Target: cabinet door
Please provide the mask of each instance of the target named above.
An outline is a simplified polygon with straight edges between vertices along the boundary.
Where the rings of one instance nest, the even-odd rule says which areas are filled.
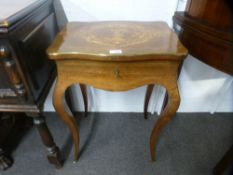
[[[50,79],[54,79],[54,75],[55,65],[53,61],[48,60],[47,53],[46,55],[46,50],[51,43],[55,37],[58,30],[55,18],[55,15],[52,13],[41,21],[36,27],[21,40],[19,42],[20,51],[24,57],[20,59],[23,60],[25,68],[25,73],[28,79],[29,85],[31,86],[31,90],[35,101],[37,101],[37,100],[46,86],[48,86],[48,81],[54,81]],[[51,87],[51,82],[50,85]]]

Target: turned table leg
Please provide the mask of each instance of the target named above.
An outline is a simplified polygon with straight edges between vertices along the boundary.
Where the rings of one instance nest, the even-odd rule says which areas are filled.
[[[61,168],[62,167],[62,163],[60,151],[58,147],[57,147],[49,130],[45,121],[45,118],[40,116],[41,117],[36,117],[32,120],[34,120],[34,123],[41,137],[43,144],[46,146],[48,153],[47,157],[50,163],[55,165],[57,168]]]
[[[167,87],[167,91],[168,99],[167,104],[162,113],[160,117],[156,123],[152,131],[150,139],[150,146],[151,160],[154,161],[155,159],[155,146],[158,140],[159,135],[161,131],[165,126],[175,115],[180,103],[180,98],[177,85],[176,87],[169,88],[171,87]]]
[[[79,156],[79,133],[78,129],[77,124],[71,112],[67,112],[66,109],[69,110],[68,106],[66,103],[65,96],[65,92],[68,86],[65,86],[64,83],[60,83],[58,77],[54,91],[53,98],[53,104],[55,109],[59,116],[69,128],[72,135],[72,137],[74,145],[74,151],[75,149],[74,156],[74,160],[77,161]]]
[[[2,147],[6,137],[7,137],[7,133],[9,133],[13,128],[14,122],[14,117],[7,113],[0,113],[0,138],[1,136],[0,145],[0,171],[2,171],[6,170],[12,166],[13,162],[5,152]],[[5,129],[5,124],[1,124],[6,122],[7,124],[6,128]]]
[[[12,165],[12,161],[10,160],[11,159],[6,156],[4,151],[2,151],[4,150],[0,148],[0,171],[6,170],[7,169]]]

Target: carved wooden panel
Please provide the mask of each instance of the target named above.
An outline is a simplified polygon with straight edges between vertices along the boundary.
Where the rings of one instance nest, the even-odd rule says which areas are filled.
[[[25,8],[20,8],[17,10],[12,12],[12,15],[5,15],[4,18],[0,18],[0,45],[1,49],[0,62],[0,111],[11,112],[39,112],[42,108],[43,103],[54,80],[56,71],[54,63],[47,59],[46,50],[53,40],[59,29],[57,22],[57,16],[54,9],[53,0],[22,0],[22,2],[15,2],[23,5],[25,1],[31,5],[25,5]],[[12,3],[5,2],[5,1],[0,3],[11,4],[9,10],[13,10]],[[4,7],[0,6],[0,11]]]
[[[36,28],[20,41],[19,40],[19,45],[21,49],[21,52],[24,52],[25,64],[27,70],[28,70],[29,74],[28,74],[30,79],[32,83],[32,90],[34,94],[34,98],[37,99],[40,94],[42,89],[45,85],[48,80],[51,76],[52,72],[55,68],[55,66],[53,62],[48,60],[46,52],[46,50],[49,45],[52,41],[56,34],[57,29],[58,30],[55,22],[55,18],[54,14],[51,14],[43,20]]]

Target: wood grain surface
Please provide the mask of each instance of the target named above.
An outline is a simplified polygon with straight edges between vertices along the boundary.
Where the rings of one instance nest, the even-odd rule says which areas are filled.
[[[78,22],[68,23],[66,27],[59,33],[54,42],[48,50],[48,53],[51,59],[66,59],[70,58],[91,60],[114,61],[120,61],[122,59],[130,61],[133,55],[133,60],[141,60],[162,59],[172,56],[168,59],[179,59],[178,55],[183,55],[187,54],[187,51],[179,41],[175,33],[170,29],[166,23],[162,22],[136,22],[116,21],[114,22]]]

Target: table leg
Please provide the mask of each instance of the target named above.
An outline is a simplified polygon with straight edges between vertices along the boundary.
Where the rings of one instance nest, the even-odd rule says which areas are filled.
[[[165,126],[175,115],[180,103],[180,98],[177,85],[176,87],[169,88],[171,87],[167,87],[168,100],[167,104],[160,117],[156,123],[152,131],[150,139],[150,146],[151,160],[154,161],[155,159],[155,146],[158,140],[159,135],[161,131]]]
[[[88,107],[88,100],[86,86],[84,84],[80,84],[80,87],[83,99],[84,104],[85,116],[86,117],[87,117]],[[71,110],[72,114],[75,115],[75,111],[73,107],[72,100],[71,98],[73,94],[72,93],[72,87],[71,87],[66,91],[65,96],[65,98],[70,110]]]
[[[85,116],[87,116],[88,108],[88,100],[86,86],[84,84],[80,84],[80,88],[82,93],[84,104]]]
[[[168,95],[166,91],[165,93],[164,100],[162,105],[162,109],[161,110],[163,111],[167,105],[168,101]]]
[[[63,83],[59,83],[59,80],[57,80],[56,85],[54,90],[53,99],[53,104],[55,109],[58,114],[59,118],[60,116],[61,118],[69,128],[71,132],[74,145],[75,152],[74,155],[74,160],[76,161],[78,160],[79,152],[79,133],[76,121],[75,120],[70,111],[69,110],[69,114],[66,110],[66,106],[68,110],[68,105],[66,104],[65,95],[65,90],[67,89],[68,85],[67,86]]]
[[[48,153],[47,157],[50,163],[55,165],[57,169],[62,167],[62,161],[61,154],[59,149],[56,145],[45,121],[45,118],[41,116],[37,116],[39,117],[34,117],[33,121],[41,137],[43,144],[46,146]]]
[[[148,106],[151,95],[153,91],[154,85],[155,84],[151,84],[147,86],[145,98],[144,107],[144,118],[147,119]]]
[[[12,161],[5,155],[4,151],[0,148],[0,171],[8,169],[12,164]]]

